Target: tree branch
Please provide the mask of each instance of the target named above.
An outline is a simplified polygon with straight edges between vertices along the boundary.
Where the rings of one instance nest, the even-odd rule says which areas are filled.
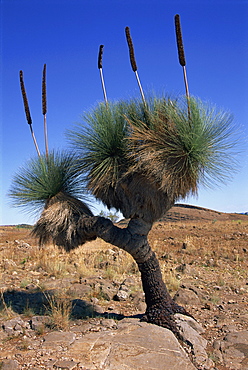
[[[127,228],[121,228],[113,224],[111,220],[98,216],[91,217],[82,218],[79,224],[79,233],[80,231],[80,225],[85,238],[85,235],[89,236],[89,238],[98,237],[102,239],[106,242],[114,245],[122,249],[131,254],[137,263],[142,263],[149,259],[152,253],[151,249],[148,243],[147,238],[148,233],[153,225],[145,223],[142,219],[131,219],[128,224]]]

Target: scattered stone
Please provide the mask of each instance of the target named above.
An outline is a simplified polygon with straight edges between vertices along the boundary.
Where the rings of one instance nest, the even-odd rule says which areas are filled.
[[[69,370],[75,369],[75,368],[77,365],[77,363],[73,361],[63,360],[59,360],[61,361],[58,361],[52,366],[58,369]]]
[[[88,323],[89,322],[85,322],[81,324],[76,326],[72,329],[74,333],[80,333],[84,334],[88,332],[89,332],[92,327],[92,324]]]
[[[99,303],[99,299],[95,297],[93,297],[92,296],[91,301],[93,305],[97,305]]]
[[[175,268],[176,271],[184,274],[190,275],[192,276],[196,274],[196,272],[194,268],[191,265],[184,263],[180,265]]]
[[[145,302],[145,296],[144,292],[138,292],[134,294],[131,294],[130,296],[132,299],[134,304],[137,305],[141,302]]]
[[[238,369],[247,370],[248,368],[248,331],[244,331],[234,332],[228,334],[224,337],[223,341],[215,341],[214,344],[215,351],[214,352],[220,359],[223,364],[231,369],[238,370]]]
[[[17,317],[3,322],[3,330],[10,336],[17,336],[21,334],[26,330],[24,329],[30,329],[30,326],[28,322],[24,321],[19,317]]]
[[[230,343],[235,344],[240,343],[244,344],[248,346],[248,331],[241,331],[239,332],[231,333],[226,335],[224,339],[227,343]]]
[[[129,292],[123,289],[119,289],[115,296],[113,298],[114,300],[119,301],[127,301],[125,300],[129,299]]]
[[[88,285],[87,284],[73,283],[69,288],[67,292],[69,294],[73,294],[75,298],[77,295],[78,297],[82,297],[88,294],[92,291],[92,288]]]
[[[105,313],[105,310],[102,306],[98,305],[93,305],[93,307],[94,313],[99,314],[100,314],[100,315]]]
[[[197,333],[201,334],[205,332],[205,330],[202,326],[201,324],[200,324],[194,319],[192,317],[181,314],[180,315],[179,313],[174,315],[177,324],[178,322],[179,326],[181,322],[182,323],[186,322],[187,324],[188,325],[194,329]]]
[[[134,286],[136,284],[135,280],[131,277],[127,277],[123,282],[121,285],[122,286],[124,285],[128,287]]]
[[[14,244],[20,248],[29,248],[30,246],[31,245],[27,243],[22,240],[14,240]]]
[[[211,302],[206,302],[202,308],[211,311],[209,310],[213,309],[213,304],[209,303]]]
[[[200,300],[197,294],[191,290],[189,289],[179,288],[173,299],[176,300],[174,301],[180,305],[198,305],[200,304]]]
[[[242,369],[244,368],[240,367],[242,363],[245,358],[244,352],[237,349],[233,346],[229,346],[231,347],[226,348],[222,355],[223,355],[223,361],[225,365],[232,369]]]
[[[109,328],[113,329],[117,328],[117,325],[115,321],[113,320],[115,319],[102,319],[100,322],[101,325],[107,328]]]
[[[116,287],[115,287],[109,282],[105,280],[103,280],[99,285],[100,290],[102,298],[109,301],[113,299],[116,294]]]
[[[17,361],[13,360],[2,360],[4,361],[0,361],[0,369],[3,370],[15,370],[19,369],[19,365],[18,365]]]
[[[208,369],[212,369],[214,366],[213,360],[209,359],[206,350],[207,344],[207,340],[199,335],[204,332],[204,330],[201,325],[196,322],[193,318],[185,316],[181,314],[175,314],[175,320],[179,331],[182,336],[183,340],[187,343],[192,347],[194,358],[194,362],[197,366],[199,368],[207,370]]]
[[[51,322],[51,317],[49,316],[44,316],[40,315],[42,316],[33,316],[30,321],[30,325],[32,330],[41,332],[41,331],[45,330],[45,327],[49,325]]]
[[[226,334],[229,333],[237,332],[237,328],[238,329],[236,325],[234,324],[226,325],[228,324],[222,323],[220,326],[221,333],[222,332]]]

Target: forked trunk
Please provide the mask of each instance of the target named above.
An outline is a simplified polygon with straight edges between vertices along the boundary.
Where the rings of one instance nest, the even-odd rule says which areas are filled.
[[[144,321],[168,328],[178,335],[178,332],[172,316],[176,313],[188,314],[185,309],[174,302],[169,293],[163,281],[160,266],[155,254],[150,247],[147,237],[152,225],[146,223],[142,220],[138,219],[131,219],[127,227],[122,229],[114,225],[110,220],[100,217],[92,217],[82,219],[82,230],[88,233],[89,237],[97,236],[110,243],[130,253],[137,263],[140,273],[147,306],[146,312],[142,319]]]

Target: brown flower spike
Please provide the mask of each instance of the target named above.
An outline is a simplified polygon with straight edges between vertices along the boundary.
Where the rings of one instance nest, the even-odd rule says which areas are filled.
[[[98,69],[101,69],[102,67],[102,58],[104,45],[100,45],[99,49],[98,60]]]
[[[23,99],[25,113],[26,115],[27,123],[29,124],[30,130],[33,140],[38,156],[40,156],[40,152],[38,146],[33,130],[32,125],[32,121],[27,97],[25,88],[23,75],[23,71],[21,70],[19,73],[20,79],[20,83],[21,91]]]
[[[106,91],[104,79],[102,67],[102,63],[103,51],[104,45],[100,45],[99,49],[98,58],[98,68],[100,73],[100,77],[102,86],[103,94],[106,106],[108,103],[108,101]]]
[[[180,23],[180,17],[177,13],[177,15],[175,15],[175,24],[176,34],[178,53],[179,61],[180,65],[184,67],[186,64],[186,62],[184,52],[184,48],[183,44],[181,28]]]
[[[129,27],[126,27],[125,29],[126,37],[129,49],[130,60],[133,71],[135,72],[137,71],[137,67],[135,59],[134,50],[134,49],[130,33],[130,31]]]
[[[43,70],[42,87],[42,113],[44,116],[47,112],[47,107],[46,90],[46,64],[44,64]]]
[[[27,122],[30,125],[32,125],[32,121],[30,111],[27,97],[24,82],[23,75],[23,71],[20,71],[20,83],[21,89],[23,100],[24,106]]]

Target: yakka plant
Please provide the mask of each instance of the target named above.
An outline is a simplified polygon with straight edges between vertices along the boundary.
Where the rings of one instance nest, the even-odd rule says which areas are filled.
[[[98,237],[124,250],[132,256],[137,263],[141,276],[147,308],[142,320],[172,329],[178,335],[173,316],[176,312],[187,314],[184,308],[178,305],[171,297],[163,281],[159,263],[148,242],[148,234],[154,222],[160,218],[179,200],[197,192],[200,184],[210,185],[214,182],[224,182],[233,174],[234,164],[232,150],[235,144],[232,135],[232,118],[228,113],[219,111],[197,99],[189,96],[179,15],[175,19],[179,60],[183,68],[186,91],[186,97],[174,99],[164,97],[145,97],[137,72],[134,50],[129,28],[125,29],[129,49],[131,65],[137,79],[141,94],[141,99],[113,102],[108,101],[102,71],[102,60],[103,44],[99,48],[98,61],[105,102],[97,105],[94,109],[84,116],[84,121],[66,133],[73,147],[72,153],[54,152],[43,154],[32,160],[15,176],[10,194],[16,205],[36,209],[43,206],[41,214],[32,231],[41,244],[51,241],[69,251],[88,241]],[[120,228],[109,219],[99,216],[94,216],[85,200],[88,195],[92,195],[108,207],[121,212],[129,220],[126,228]],[[43,73],[43,98],[46,97]]]

